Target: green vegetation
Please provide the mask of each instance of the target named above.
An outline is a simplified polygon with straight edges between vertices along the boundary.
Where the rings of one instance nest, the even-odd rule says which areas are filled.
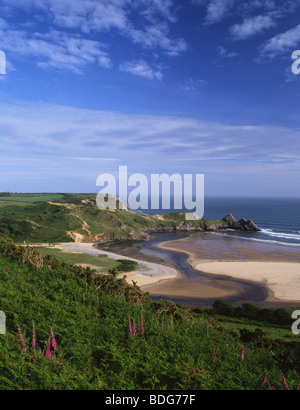
[[[180,229],[196,229],[209,230],[219,228],[226,228],[227,224],[224,220],[210,221],[203,219],[196,221],[185,221],[185,213],[170,213],[163,216],[152,216],[117,210],[100,210],[96,205],[96,194],[45,194],[11,194],[7,196],[0,197],[0,233],[20,243],[46,243],[71,242],[78,240],[98,241],[103,240],[135,240],[145,238],[148,232],[155,232]]]
[[[237,334],[227,329],[215,319],[213,311],[202,311],[191,313],[186,309],[167,301],[152,301],[136,287],[128,285],[123,279],[118,279],[111,275],[96,275],[92,269],[67,264],[58,260],[52,255],[42,255],[35,248],[17,246],[9,239],[0,239],[0,293],[1,309],[6,315],[6,335],[0,335],[1,358],[0,365],[0,389],[7,389],[111,389],[160,389],[239,390],[296,389],[300,382],[299,354],[293,344],[280,341],[269,343],[261,332],[254,334],[243,331]]]
[[[89,255],[80,253],[70,253],[61,251],[60,249],[50,248],[37,247],[37,250],[43,254],[48,255],[53,255],[58,260],[65,263],[70,264],[91,265],[100,272],[108,272],[109,269],[117,267],[121,264],[117,260],[111,259],[107,257],[102,257],[105,255],[93,256]]]

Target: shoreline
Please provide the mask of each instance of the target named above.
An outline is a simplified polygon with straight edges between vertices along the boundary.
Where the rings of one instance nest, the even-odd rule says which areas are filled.
[[[290,254],[283,255],[281,251],[276,256],[249,249],[243,249],[241,244],[243,240],[238,239],[239,247],[235,248],[235,258],[229,258],[229,254],[225,255],[223,243],[218,252],[214,252],[214,258],[199,248],[199,244],[204,244],[208,237],[215,244],[219,238],[210,234],[203,236],[196,236],[201,234],[193,233],[185,238],[168,240],[157,243],[153,247],[163,250],[172,251],[186,256],[189,267],[194,270],[194,278],[189,280],[183,269],[182,273],[172,262],[163,264],[159,262],[150,262],[137,257],[135,253],[131,256],[98,249],[95,242],[85,243],[78,242],[57,244],[53,246],[65,252],[88,254],[94,256],[98,254],[104,254],[113,259],[126,259],[135,261],[140,265],[136,271],[119,274],[119,278],[125,276],[128,284],[135,282],[144,292],[149,292],[152,298],[178,299],[183,301],[175,302],[180,304],[189,305],[206,306],[221,298],[231,304],[230,300],[240,298],[242,304],[246,288],[255,297],[249,302],[264,307],[276,307],[280,306],[289,307],[300,306],[300,252],[297,256],[297,262],[289,260]],[[288,277],[290,286],[281,274],[290,266],[293,270]],[[260,294],[264,292],[265,296],[257,299],[254,291],[255,287]],[[298,281],[296,288],[293,281],[296,277]],[[277,279],[274,283],[274,273]],[[199,279],[194,279],[199,274]],[[150,256],[156,258],[155,254]]]
[[[247,249],[243,249],[239,248],[239,258],[231,258],[221,253],[212,258],[203,257],[205,253],[200,249],[196,250],[189,246],[194,239],[190,237],[173,241],[167,241],[156,245],[158,248],[183,253],[188,255],[188,263],[194,270],[212,277],[221,277],[225,279],[236,279],[248,283],[257,284],[266,290],[267,294],[267,298],[261,305],[272,305],[276,304],[283,305],[300,305],[300,254],[296,256],[299,261],[293,261],[289,260],[290,255],[288,251],[285,255],[279,252],[277,257],[272,255]],[[241,253],[245,254],[241,259]]]
[[[56,244],[54,247],[65,252],[76,253],[82,253],[94,256],[97,255],[106,254],[109,258],[117,260],[118,259],[123,259],[135,261],[139,264],[139,268],[132,272],[128,272],[119,274],[118,277],[122,277],[126,276],[126,281],[131,285],[134,281],[140,287],[162,282],[180,277],[181,273],[176,269],[172,267],[151,262],[143,261],[143,260],[125,256],[111,252],[100,250],[94,247],[95,242],[87,243],[72,242],[74,243],[66,243]]]

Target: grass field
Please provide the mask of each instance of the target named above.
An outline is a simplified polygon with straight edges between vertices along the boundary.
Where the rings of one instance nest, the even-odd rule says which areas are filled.
[[[283,327],[282,325],[277,325],[271,324],[250,320],[245,319],[231,318],[223,316],[219,316],[215,315],[214,318],[222,325],[228,330],[233,331],[237,333],[242,329],[246,329],[254,333],[256,329],[261,329],[269,340],[274,340],[278,339],[290,342],[300,342],[300,338],[299,335],[294,335],[291,330],[290,326]]]
[[[22,203],[26,204],[31,203],[37,203],[51,201],[58,201],[64,198],[64,194],[50,193],[18,193],[14,194],[11,194],[7,196],[1,196],[0,199],[0,203],[3,202]]]
[[[37,247],[38,251],[46,255],[52,255],[60,261],[70,264],[85,265],[90,265],[94,267],[97,267],[100,272],[106,272],[110,269],[115,268],[120,264],[115,260],[104,256],[98,257],[100,256],[92,256],[80,253],[70,253],[64,252],[58,249],[41,247]]]

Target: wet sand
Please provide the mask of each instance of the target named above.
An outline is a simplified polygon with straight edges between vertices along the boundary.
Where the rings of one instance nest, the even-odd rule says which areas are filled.
[[[204,282],[196,286],[194,282],[178,284],[178,279],[169,283],[168,290],[164,284],[156,284],[147,288],[151,292],[158,294],[176,295],[181,287],[181,294],[194,298],[227,298],[238,294],[242,290],[236,284],[232,286],[230,279],[234,278],[245,282],[256,284],[266,291],[266,297],[264,301],[258,301],[257,305],[285,305],[295,306],[300,305],[300,249],[296,247],[259,242],[224,235],[196,233],[182,239],[157,244],[157,248],[184,253],[188,255],[188,262],[194,270],[198,271],[199,275],[203,273],[213,277],[228,278],[227,284],[222,283],[222,289],[218,288],[219,281],[215,281],[208,286]]]

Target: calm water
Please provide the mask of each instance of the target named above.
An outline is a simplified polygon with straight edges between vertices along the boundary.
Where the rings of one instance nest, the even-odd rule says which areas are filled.
[[[238,220],[242,218],[251,219],[259,226],[261,232],[254,233],[230,232],[222,233],[222,235],[226,235],[245,238],[251,240],[285,244],[287,245],[300,246],[300,198],[293,199],[263,198],[206,198],[205,202],[204,219],[220,219],[230,213]],[[167,212],[161,210],[159,211],[144,211],[145,213],[154,214],[162,214]]]

